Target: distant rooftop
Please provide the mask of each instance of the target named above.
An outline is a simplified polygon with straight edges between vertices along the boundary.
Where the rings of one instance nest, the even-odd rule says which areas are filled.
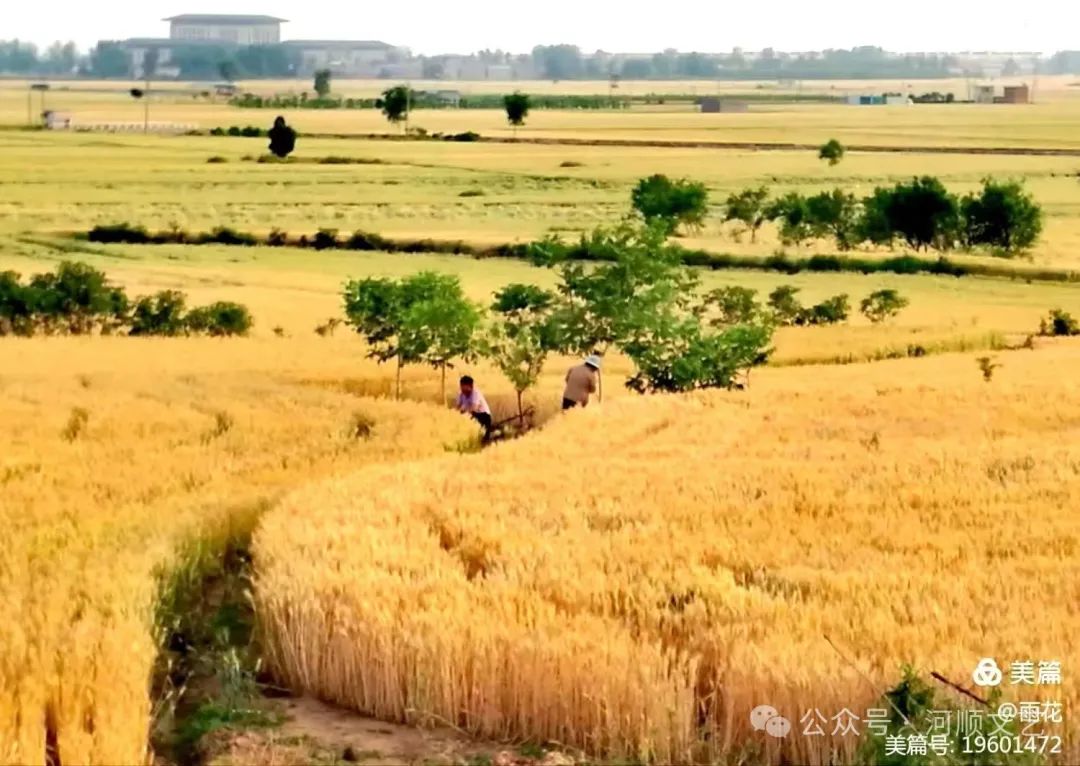
[[[382,41],[362,40],[288,40],[281,43],[283,45],[293,47],[328,48],[363,49],[371,49],[386,50],[395,47]]]
[[[199,24],[243,25],[287,23],[288,20],[266,15],[239,15],[217,14],[184,14],[163,19],[163,21]]]

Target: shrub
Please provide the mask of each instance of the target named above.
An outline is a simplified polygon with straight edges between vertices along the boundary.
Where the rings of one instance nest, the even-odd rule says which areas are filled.
[[[225,136],[227,133],[225,129],[221,127],[214,127],[209,131],[209,135],[214,136]]]
[[[184,313],[187,297],[179,291],[165,290],[152,295],[139,298],[134,307],[129,334],[133,336],[177,336],[183,334],[186,329]]]
[[[819,148],[819,159],[828,161],[831,166],[837,165],[843,158],[846,152],[842,144],[837,139],[831,139]]]
[[[224,164],[228,162],[227,158],[219,155],[215,155],[208,158],[206,162],[209,164]]]
[[[472,131],[468,131],[460,133],[445,136],[444,140],[456,142],[476,142],[481,140],[481,135]]]
[[[217,302],[206,306],[197,308],[190,311],[184,320],[184,325],[189,332],[196,334],[207,334],[214,337],[246,336],[254,323],[249,310],[243,305],[231,302]]]
[[[243,137],[262,137],[264,134],[263,130],[254,126],[245,126],[240,131],[240,135]]]
[[[799,325],[817,325],[836,324],[846,321],[850,312],[849,296],[845,294],[839,294],[801,311],[794,322]]]
[[[227,131],[227,135],[234,137],[240,137],[242,134],[241,128],[237,126],[230,126]]]
[[[116,243],[143,244],[151,242],[151,237],[143,226],[132,226],[126,223],[109,225],[98,225],[93,227],[88,234],[88,241],[102,243]]]
[[[481,197],[487,194],[481,189],[468,189],[460,192],[458,196],[462,198],[466,198]]]
[[[338,230],[329,228],[322,228],[317,231],[312,241],[312,247],[317,250],[334,249],[338,247],[339,243],[337,238]]]
[[[703,225],[707,210],[708,195],[704,184],[686,179],[672,180],[660,173],[640,180],[632,193],[632,207],[640,213],[647,223],[661,223],[668,234],[675,233],[680,226],[690,229],[698,229]]]
[[[266,238],[266,245],[274,247],[280,247],[287,246],[288,242],[288,234],[280,228],[273,228]]]
[[[874,324],[879,323],[897,315],[901,310],[909,305],[909,301],[893,289],[883,289],[874,292],[862,300],[860,307],[861,313]]]
[[[208,233],[200,234],[196,239],[196,244],[215,244],[230,245],[253,246],[258,244],[258,238],[249,233],[237,231],[227,226],[219,226],[214,228]]]
[[[778,323],[786,325],[794,324],[803,311],[803,307],[796,297],[800,289],[790,285],[780,285],[769,294],[767,301]]]
[[[1048,318],[1041,320],[1039,334],[1045,336],[1071,336],[1080,335],[1080,323],[1071,314],[1060,309],[1052,309],[1049,314]]]
[[[391,243],[379,235],[358,230],[351,235],[344,245],[348,249],[363,251],[373,251],[388,250],[392,248],[392,243]]]

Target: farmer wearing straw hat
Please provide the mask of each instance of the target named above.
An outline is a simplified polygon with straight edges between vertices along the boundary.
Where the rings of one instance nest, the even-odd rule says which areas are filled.
[[[601,363],[600,357],[596,355],[590,355],[584,359],[583,363],[572,368],[568,372],[566,378],[566,385],[563,396],[562,409],[567,410],[577,406],[587,407],[590,396],[598,390],[599,374]]]

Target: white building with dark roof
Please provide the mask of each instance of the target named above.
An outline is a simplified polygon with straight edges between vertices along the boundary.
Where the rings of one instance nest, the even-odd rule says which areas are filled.
[[[335,75],[346,76],[374,76],[384,67],[401,61],[409,56],[409,51],[380,41],[318,40],[289,40],[284,42],[283,46],[295,52],[299,59],[299,73],[309,74],[319,69],[331,69]]]
[[[271,16],[261,15],[195,14],[184,14],[163,19],[170,23],[170,39],[176,40],[200,42],[213,41],[229,43],[244,46],[278,44],[281,40],[281,26],[286,20]]]

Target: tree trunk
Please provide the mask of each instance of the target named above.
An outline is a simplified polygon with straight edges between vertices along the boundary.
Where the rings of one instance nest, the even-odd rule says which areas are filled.
[[[396,389],[395,398],[400,401],[401,398],[401,388],[402,366],[402,359],[399,354],[397,357],[396,382]]]
[[[523,427],[524,423],[523,400],[523,390],[517,390],[517,401],[518,411],[519,427]]]
[[[446,363],[444,362],[440,365],[441,369],[441,405],[445,406],[447,402],[446,383]]]
[[[602,374],[600,370],[597,371],[598,383],[598,402],[602,404],[603,398],[603,391]]]

